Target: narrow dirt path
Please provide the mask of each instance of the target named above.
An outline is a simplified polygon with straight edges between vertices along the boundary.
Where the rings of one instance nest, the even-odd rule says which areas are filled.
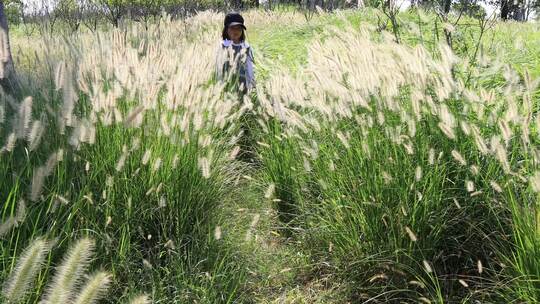
[[[308,253],[302,251],[298,240],[288,239],[279,234],[280,222],[271,201],[263,197],[267,185],[263,185],[258,176],[261,169],[246,167],[244,176],[239,179],[239,187],[246,187],[246,196],[227,208],[228,212],[225,217],[235,217],[235,223],[230,225],[229,232],[239,243],[240,251],[244,253],[248,275],[244,303],[335,303],[340,302],[332,283],[325,278],[314,277],[311,273],[312,263]],[[278,66],[294,72],[306,64],[307,46],[321,27],[316,23],[288,28],[284,28],[278,25],[267,28],[252,27],[248,40],[254,49],[256,64],[256,73],[259,86],[264,86],[264,82]]]

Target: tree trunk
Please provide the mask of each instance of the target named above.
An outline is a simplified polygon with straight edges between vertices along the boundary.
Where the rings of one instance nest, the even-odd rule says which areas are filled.
[[[508,19],[509,11],[509,5],[508,0],[502,0],[501,3],[501,9],[500,16],[502,20],[506,20]]]
[[[445,0],[444,3],[443,10],[446,16],[450,12],[451,8],[452,0]]]
[[[5,92],[10,94],[18,87],[15,72],[11,51],[9,39],[9,32],[7,18],[4,11],[4,1],[0,1],[0,85]]]
[[[234,9],[237,10],[243,9],[243,1],[241,0],[235,0],[234,3]]]

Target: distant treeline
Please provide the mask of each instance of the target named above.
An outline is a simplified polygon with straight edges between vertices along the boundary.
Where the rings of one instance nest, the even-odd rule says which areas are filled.
[[[330,10],[346,8],[371,7],[385,8],[399,5],[397,0],[39,0],[30,2],[22,0],[4,0],[6,14],[10,24],[31,23],[46,22],[52,30],[56,24],[62,23],[74,31],[83,25],[93,30],[100,24],[105,22],[117,26],[125,19],[147,22],[165,13],[175,18],[184,18],[200,11],[210,9],[221,11],[240,10],[255,8],[275,9],[286,6],[303,10],[314,11],[318,7],[325,10]],[[447,14],[452,11],[458,11],[473,16],[481,16],[486,13],[481,4],[483,3],[499,8],[500,18],[504,20],[511,19],[519,21],[526,21],[540,6],[540,0],[411,0],[411,7],[419,7]]]

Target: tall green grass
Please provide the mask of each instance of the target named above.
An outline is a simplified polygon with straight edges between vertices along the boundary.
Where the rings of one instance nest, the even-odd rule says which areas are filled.
[[[0,142],[8,143],[15,133],[17,140],[0,154],[2,219],[14,219],[0,244],[2,255],[2,277],[15,263],[14,258],[29,241],[40,235],[57,240],[59,247],[64,248],[76,237],[91,237],[96,240],[97,264],[109,268],[114,275],[111,302],[129,300],[134,292],[146,291],[154,300],[177,302],[232,303],[239,295],[239,289],[245,275],[230,242],[214,238],[214,228],[220,224],[221,207],[242,196],[242,189],[235,188],[236,177],[241,174],[241,165],[229,156],[236,143],[232,138],[240,131],[234,120],[238,107],[216,87],[205,88],[204,84],[212,75],[201,69],[199,78],[181,78],[190,68],[177,62],[181,70],[153,70],[155,78],[142,70],[142,64],[155,65],[157,58],[164,58],[170,36],[161,36],[163,49],[152,49],[148,45],[160,40],[134,28],[127,41],[117,32],[100,33],[98,37],[82,33],[56,49],[41,49],[44,53],[34,58],[36,67],[43,75],[21,74],[26,92],[34,92],[32,102],[21,102],[5,95],[2,102],[7,116],[1,123]],[[47,267],[57,265],[52,255],[34,288],[42,290],[48,276]],[[107,56],[114,57],[117,49],[136,56],[115,58],[124,62],[107,62]],[[141,68],[127,76],[115,68],[131,65]],[[174,54],[189,57],[184,48],[187,43],[185,39]],[[25,218],[20,220],[17,214],[22,202],[26,202]],[[220,97],[222,106],[227,104],[235,110],[212,108]],[[86,65],[88,60],[98,60],[99,66]],[[36,302],[38,293],[27,302]],[[30,131],[35,123],[39,132]],[[187,106],[195,101],[196,107]],[[213,50],[206,50],[211,57]],[[189,30],[197,31],[197,25]],[[40,81],[31,82],[34,77]]]
[[[262,145],[259,149],[263,165],[264,180],[275,188],[276,207],[284,224],[293,224],[290,229],[319,266],[314,268],[315,273],[338,273],[350,289],[350,297],[355,302],[396,302],[402,299],[430,302],[509,301],[535,302],[538,296],[538,258],[533,258],[538,249],[538,236],[536,228],[537,196],[526,177],[534,174],[537,164],[531,144],[536,135],[520,132],[521,117],[515,117],[512,137],[504,145],[509,164],[501,163],[495,151],[500,130],[496,122],[510,117],[515,98],[519,99],[519,109],[532,110],[528,94],[521,95],[520,80],[510,84],[498,81],[503,72],[487,73],[475,78],[469,89],[492,89],[496,97],[483,115],[470,100],[457,89],[452,98],[440,99],[438,91],[439,82],[428,84],[418,113],[407,85],[395,85],[401,93],[388,93],[385,81],[359,94],[367,103],[359,103],[344,93],[364,85],[355,83],[351,86],[349,79],[373,81],[360,73],[378,73],[355,65],[350,53],[387,52],[384,48],[369,50],[358,49],[370,45],[352,42],[364,36],[341,35],[337,30],[319,36],[320,41],[337,37],[321,47],[336,57],[329,59],[328,76],[317,73],[317,68],[308,60],[303,73],[295,79],[279,75],[274,80],[284,91],[269,89],[265,93],[271,102],[280,104],[286,110],[274,110],[273,115],[297,111],[304,120],[298,122],[293,114],[277,124],[271,118],[261,136]],[[456,133],[450,138],[438,125],[446,119],[439,105],[446,105],[458,123]],[[479,151],[478,140],[471,136],[470,125],[476,126],[481,137],[491,141],[492,154]],[[411,79],[412,87],[422,91],[421,81]],[[401,79],[400,66],[388,66]],[[381,78],[391,83],[391,74]],[[531,124],[523,126],[532,130],[537,128]],[[286,93],[297,89],[298,95]],[[412,50],[399,48],[396,52]],[[305,100],[294,99],[303,95]],[[516,169],[519,173],[507,174]]]

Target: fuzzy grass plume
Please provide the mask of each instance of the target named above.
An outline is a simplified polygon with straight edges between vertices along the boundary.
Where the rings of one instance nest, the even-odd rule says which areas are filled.
[[[146,295],[141,295],[137,296],[131,300],[130,304],[150,304],[151,302],[150,298]]]
[[[32,284],[40,269],[49,250],[49,247],[46,241],[42,239],[38,239],[31,243],[29,247],[23,251],[23,253],[9,277],[3,288],[3,297],[10,303],[18,303],[23,300],[25,295]]]
[[[99,299],[103,297],[109,287],[111,280],[111,275],[105,272],[98,272],[90,277],[83,287],[80,293],[77,297],[77,299],[72,303],[77,304],[93,304],[98,303]]]
[[[72,300],[75,289],[80,283],[82,276],[87,268],[93,253],[94,247],[94,241],[87,238],[85,238],[78,241],[70,248],[59,267],[58,267],[50,285],[48,287],[43,302],[45,304],[61,304]]]

